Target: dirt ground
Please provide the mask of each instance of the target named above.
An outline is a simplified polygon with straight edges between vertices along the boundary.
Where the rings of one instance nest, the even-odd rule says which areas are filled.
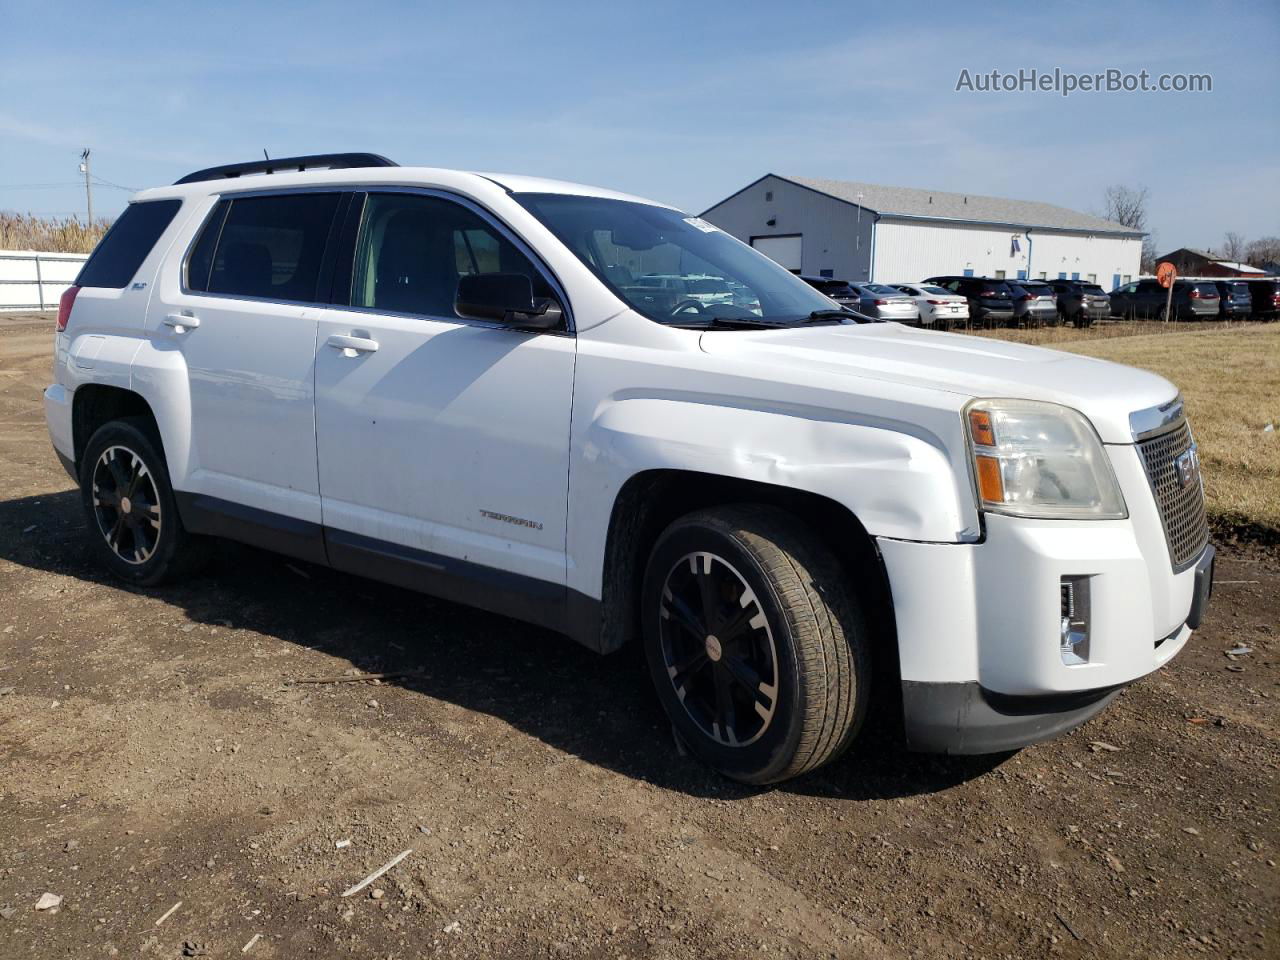
[[[601,658],[554,635],[471,610],[233,546],[206,576],[180,587],[132,592],[107,579],[86,558],[78,500],[48,445],[39,395],[50,374],[51,319],[0,319],[0,957],[464,957],[468,958],[1043,957],[1280,956],[1277,921],[1280,556],[1275,551],[1223,552],[1209,621],[1169,668],[1130,687],[1107,712],[1073,735],[1011,755],[955,760],[904,754],[890,724],[874,726],[853,753],[818,774],[772,789],[749,789],[720,779],[679,755],[634,653]],[[385,683],[297,684],[357,671],[412,671]],[[374,884],[348,899],[339,894],[405,849],[413,852]],[[63,897],[58,910],[35,909],[45,892]]]

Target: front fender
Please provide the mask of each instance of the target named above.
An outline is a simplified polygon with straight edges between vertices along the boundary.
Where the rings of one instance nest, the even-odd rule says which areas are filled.
[[[848,508],[872,536],[922,541],[953,542],[975,538],[979,523],[966,476],[958,478],[952,457],[940,441],[914,426],[896,430],[882,423],[870,424],[790,412],[724,406],[682,399],[643,397],[613,400],[604,405],[583,432],[572,488],[571,553],[578,557],[603,557],[612,504],[626,481],[639,473],[655,470],[681,470],[789,488],[822,496]],[[599,571],[579,570],[577,579],[583,591],[599,596]]]

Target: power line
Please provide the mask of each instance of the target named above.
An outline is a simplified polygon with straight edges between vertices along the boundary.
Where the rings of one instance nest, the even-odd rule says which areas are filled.
[[[97,175],[92,175],[95,183],[101,185],[130,192],[137,192],[140,188],[121,185],[105,179]]]
[[[81,185],[79,181],[71,182],[32,184],[0,184],[0,189],[35,189],[54,188],[77,187]]]

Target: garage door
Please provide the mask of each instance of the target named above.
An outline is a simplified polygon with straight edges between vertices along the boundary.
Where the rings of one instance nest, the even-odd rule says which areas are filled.
[[[796,272],[800,271],[802,264],[802,234],[781,236],[759,236],[751,238],[751,245],[787,269]]]

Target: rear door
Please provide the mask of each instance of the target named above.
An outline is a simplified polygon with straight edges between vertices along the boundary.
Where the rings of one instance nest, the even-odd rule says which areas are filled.
[[[189,526],[235,524],[238,538],[317,560],[323,556],[318,524],[321,520],[315,445],[313,371],[320,279],[334,221],[344,195],[337,192],[294,191],[224,198],[213,208],[184,264],[173,263],[147,318],[153,340],[160,349],[178,351],[185,361],[189,403],[190,441],[186,451],[165,449]]]
[[[319,479],[328,552],[332,565],[541,622],[554,623],[564,600],[570,409],[576,348],[569,330],[526,333],[501,323],[460,319],[453,307],[460,275],[478,273],[523,273],[532,279],[536,295],[565,300],[548,273],[504,226],[465,200],[431,191],[371,193],[347,215],[352,269],[338,272],[336,298],[348,303],[326,309],[319,325],[315,365]]]

